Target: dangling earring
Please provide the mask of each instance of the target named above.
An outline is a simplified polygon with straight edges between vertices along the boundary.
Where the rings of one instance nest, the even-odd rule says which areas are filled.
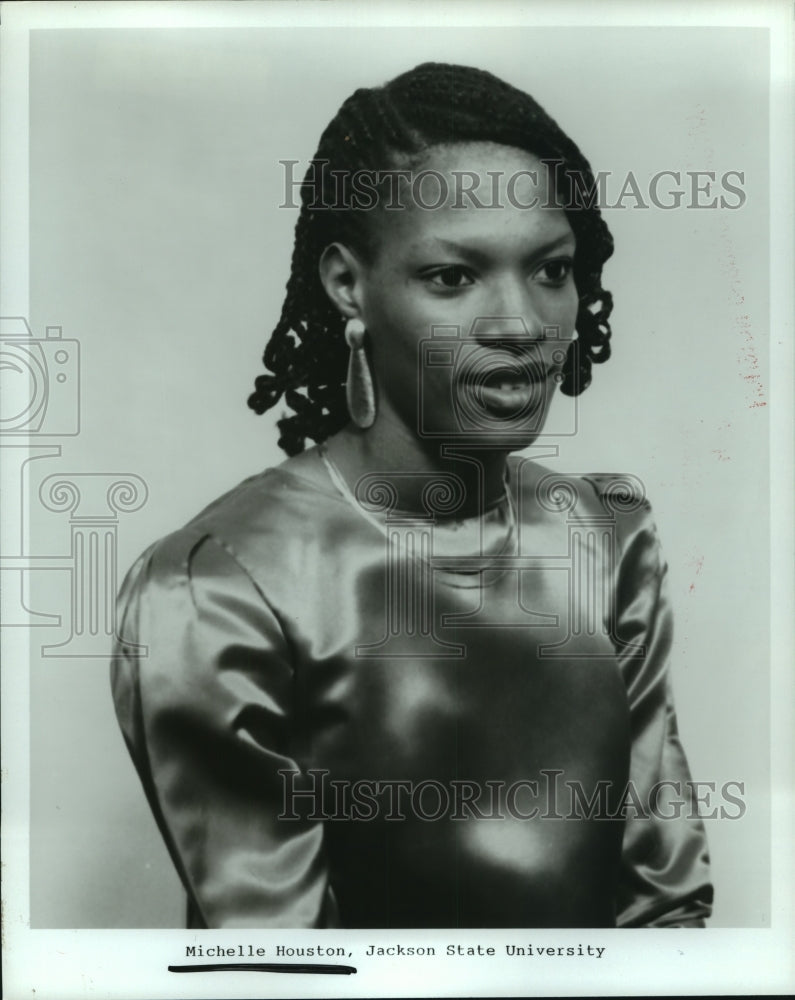
[[[345,339],[350,349],[350,353],[346,385],[346,400],[351,419],[356,426],[362,429],[370,428],[375,421],[376,413],[375,393],[372,376],[364,347],[365,327],[359,318],[350,318],[345,326]]]

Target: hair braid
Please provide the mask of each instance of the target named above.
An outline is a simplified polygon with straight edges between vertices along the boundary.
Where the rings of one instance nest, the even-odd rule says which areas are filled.
[[[612,296],[600,286],[603,266],[613,251],[612,236],[594,203],[577,204],[578,184],[592,190],[594,181],[590,165],[575,144],[533,98],[484,70],[445,64],[425,63],[377,88],[359,88],[345,102],[324,131],[301,188],[301,208],[296,227],[291,269],[280,318],[262,356],[268,374],[257,375],[248,406],[260,414],[276,405],[283,396],[293,415],[279,419],[279,445],[289,456],[303,451],[307,438],[319,443],[348,423],[345,390],[348,354],[344,339],[344,322],[324,291],[317,267],[324,248],[337,240],[370,254],[373,236],[366,224],[369,213],[338,205],[335,176],[351,176],[355,171],[391,169],[433,146],[482,141],[516,147],[556,166],[555,182],[577,241],[573,275],[578,292],[577,339],[571,344],[564,364],[561,391],[575,396],[590,385],[592,366],[610,358]]]

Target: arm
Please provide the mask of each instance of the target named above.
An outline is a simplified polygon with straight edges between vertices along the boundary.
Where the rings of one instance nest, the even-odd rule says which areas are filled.
[[[232,556],[212,537],[179,532],[147,550],[130,570],[119,596],[120,634],[148,646],[148,656],[135,659],[122,643],[117,644],[112,665],[112,690],[119,722],[159,827],[195,910],[207,927],[313,927],[334,925],[335,907],[326,872],[322,824],[278,819],[284,794],[280,769],[302,770],[290,752],[293,738],[293,671],[285,638],[265,599]]]
[[[628,803],[616,921],[621,927],[702,927],[711,910],[713,890],[710,880],[706,835],[689,782],[691,776],[678,733],[669,668],[673,626],[667,583],[667,571],[649,504],[641,499],[632,513],[618,515],[620,522],[615,587],[615,634],[619,663],[626,683],[630,713],[631,741],[630,781],[636,796]]]

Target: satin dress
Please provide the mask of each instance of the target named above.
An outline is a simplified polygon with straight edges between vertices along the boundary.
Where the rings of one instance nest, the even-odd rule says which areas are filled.
[[[580,927],[703,926],[712,900],[705,832],[687,785],[689,770],[678,736],[668,666],[672,626],[665,567],[650,506],[633,477],[563,475],[526,458],[510,458],[506,498],[479,518],[456,518],[455,482],[428,483],[426,512],[399,512],[387,484],[375,477],[352,491],[319,450],[311,477],[284,465],[248,478],[177,531],[150,546],[131,567],[121,590],[111,681],[117,716],[151,808],[188,894],[191,926],[266,928]]]

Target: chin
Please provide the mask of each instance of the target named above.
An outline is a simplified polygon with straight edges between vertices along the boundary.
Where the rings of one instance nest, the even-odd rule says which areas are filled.
[[[508,453],[520,451],[534,444],[543,433],[543,426],[524,427],[520,426],[502,426],[496,422],[494,427],[486,426],[473,432],[458,430],[426,436],[425,445],[465,450],[478,451],[502,451]]]

